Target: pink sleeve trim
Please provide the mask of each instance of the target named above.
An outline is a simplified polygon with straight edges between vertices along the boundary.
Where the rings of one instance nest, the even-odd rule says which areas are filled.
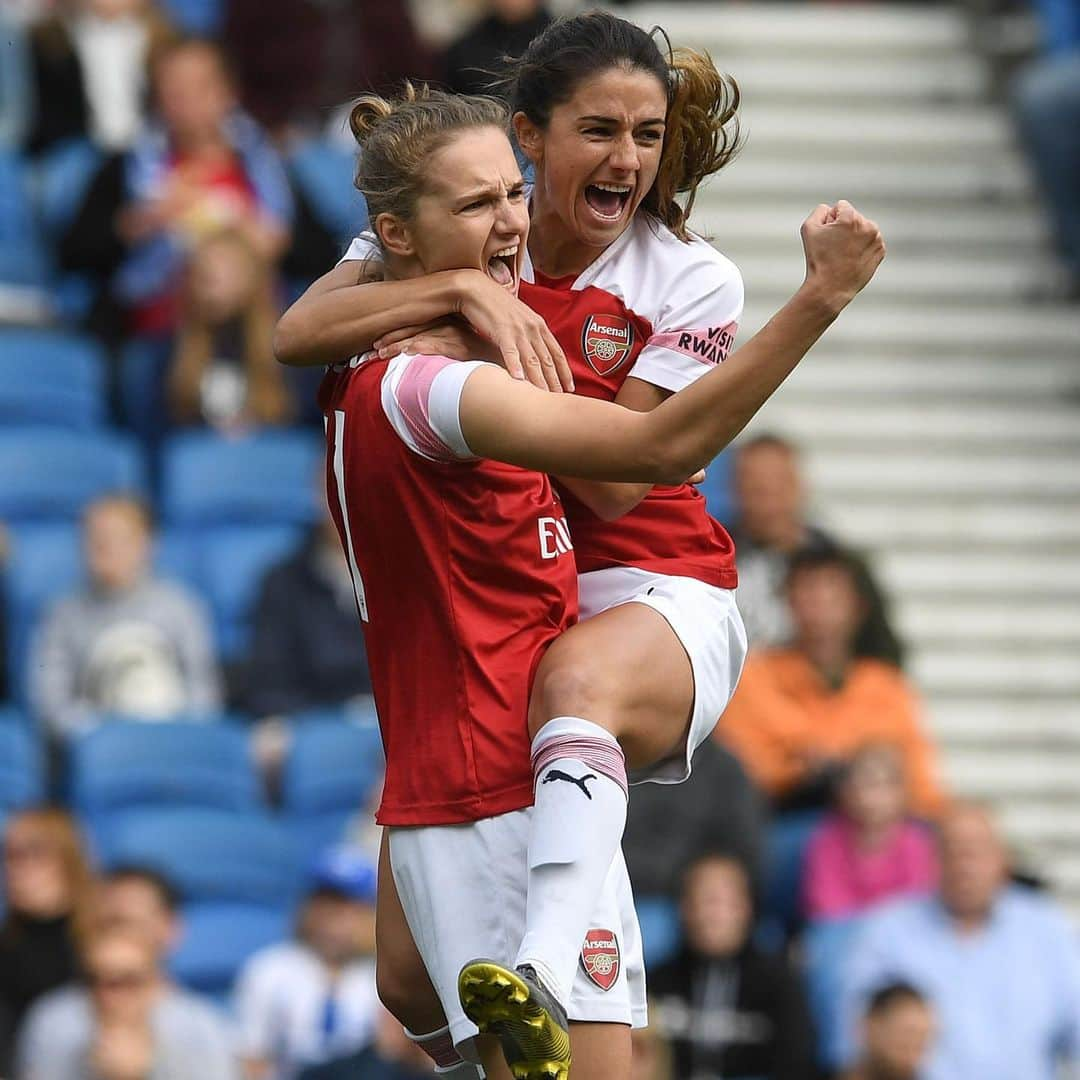
[[[734,320],[722,326],[676,330],[655,334],[647,341],[646,346],[666,349],[680,354],[705,364],[713,365],[721,363],[727,357],[734,342],[738,324]]]
[[[419,451],[426,456],[439,460],[456,460],[457,455],[433,428],[431,421],[430,397],[432,385],[437,375],[447,367],[458,362],[443,356],[416,356],[408,365],[398,385],[395,395],[402,416]]]

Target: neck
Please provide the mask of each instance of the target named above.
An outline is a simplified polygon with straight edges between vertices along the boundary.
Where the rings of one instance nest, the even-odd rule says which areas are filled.
[[[534,269],[548,277],[557,278],[580,274],[604,252],[605,246],[593,247],[585,245],[569,230],[539,192],[539,179],[533,199],[528,246]]]
[[[177,150],[186,157],[210,157],[228,152],[229,148],[226,141],[220,132],[216,131],[186,133],[174,137],[173,142]]]
[[[822,677],[829,685],[838,685],[842,683],[852,659],[850,648],[842,643],[809,639],[800,640],[799,647]]]
[[[879,823],[881,824],[856,825],[856,843],[859,849],[866,851],[873,851],[883,846],[894,828],[894,823]]]

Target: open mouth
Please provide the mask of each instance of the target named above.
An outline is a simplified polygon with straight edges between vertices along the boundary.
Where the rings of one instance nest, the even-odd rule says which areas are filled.
[[[513,289],[515,282],[516,261],[519,245],[515,244],[495,252],[489,259],[487,265],[487,274],[498,284],[508,289]]]
[[[632,186],[623,184],[607,183],[597,183],[586,186],[584,193],[585,200],[597,216],[606,220],[615,221],[621,216],[625,207],[631,196]]]

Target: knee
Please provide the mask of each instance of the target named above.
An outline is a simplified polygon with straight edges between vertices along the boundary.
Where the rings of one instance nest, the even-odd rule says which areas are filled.
[[[410,990],[410,979],[400,968],[383,959],[376,952],[376,987],[378,998],[386,1009],[401,1023],[408,1028],[413,1018],[410,1014],[415,1007],[415,992]]]
[[[530,707],[530,732],[533,736],[550,719],[557,716],[579,716],[606,727],[611,714],[617,711],[618,685],[599,664],[592,663],[567,651],[557,653],[552,649],[539,668],[534,684]]]

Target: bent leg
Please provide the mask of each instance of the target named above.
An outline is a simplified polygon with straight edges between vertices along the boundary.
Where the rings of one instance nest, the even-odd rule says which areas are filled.
[[[571,1024],[570,1033],[573,1059],[570,1071],[570,1080],[629,1080],[631,1067],[631,1029],[628,1025],[609,1023],[575,1023]]]

